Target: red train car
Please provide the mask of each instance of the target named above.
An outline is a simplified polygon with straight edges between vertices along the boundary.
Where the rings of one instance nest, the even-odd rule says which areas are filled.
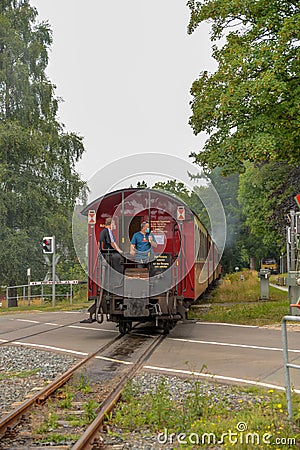
[[[81,213],[90,217],[88,228],[88,269],[89,273],[88,290],[88,298],[96,302],[96,319],[101,323],[104,315],[110,320],[118,324],[120,333],[124,334],[131,329],[133,322],[150,322],[162,328],[167,333],[179,319],[184,318],[188,308],[220,275],[221,270],[217,248],[204,226],[193,212],[179,199],[165,192],[149,189],[128,188],[108,193],[89,204]],[[142,221],[148,221],[157,244],[150,262],[141,268],[130,254],[130,245],[133,234],[140,230]],[[112,217],[115,225],[113,232],[117,243],[122,250],[121,269],[117,272],[112,268],[108,257],[104,258],[99,254],[98,239],[107,217]]]

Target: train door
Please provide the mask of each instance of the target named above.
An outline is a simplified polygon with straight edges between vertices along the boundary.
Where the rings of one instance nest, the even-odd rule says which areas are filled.
[[[143,216],[124,216],[124,235],[123,250],[125,253],[129,253],[130,249],[131,240],[134,233],[141,230],[141,225],[143,218]],[[119,242],[122,242],[122,236],[120,236],[120,238]],[[121,234],[121,229],[120,232]]]

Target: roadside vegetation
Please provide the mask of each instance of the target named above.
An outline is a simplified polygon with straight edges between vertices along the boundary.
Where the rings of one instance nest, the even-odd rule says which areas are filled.
[[[260,281],[256,271],[244,270],[239,272],[227,275],[221,280],[219,285],[189,311],[189,318],[199,320],[213,322],[222,322],[262,326],[261,325],[280,323],[283,317],[289,313],[289,300],[286,292],[270,286],[270,300],[260,300]]]
[[[200,447],[205,448],[232,448],[236,444],[238,449],[265,448],[274,448],[287,449],[296,447],[296,443],[300,436],[299,429],[299,398],[294,398],[294,404],[296,419],[294,423],[288,422],[284,394],[271,390],[263,390],[255,387],[247,388],[209,384],[204,384],[196,379],[187,379],[182,382],[186,385],[186,392],[181,395],[175,395],[172,386],[172,382],[168,384],[163,376],[154,389],[144,393],[143,386],[139,382],[129,383],[122,395],[122,400],[117,406],[113,414],[106,418],[109,429],[109,434],[127,441],[138,434],[166,445],[166,447],[177,448],[192,449]],[[223,444],[218,447],[211,444]]]

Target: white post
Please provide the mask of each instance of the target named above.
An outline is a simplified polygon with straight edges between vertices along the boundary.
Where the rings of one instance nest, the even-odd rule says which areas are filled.
[[[30,306],[31,290],[30,282],[31,280],[31,270],[29,267],[27,270],[28,286],[28,306]]]
[[[53,246],[52,263],[52,307],[55,307],[56,302],[55,301],[55,282],[56,278],[55,263],[55,236],[53,236]]]

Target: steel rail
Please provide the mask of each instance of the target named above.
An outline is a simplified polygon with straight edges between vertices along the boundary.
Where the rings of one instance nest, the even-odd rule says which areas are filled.
[[[99,429],[102,424],[106,414],[108,414],[113,408],[119,399],[124,388],[127,382],[131,380],[134,376],[142,367],[145,361],[149,358],[157,346],[165,339],[166,335],[161,335],[156,337],[147,349],[143,353],[132,367],[124,375],[114,390],[110,393],[106,399],[101,405],[98,415],[88,427],[84,433],[80,438],[73,446],[70,450],[78,450],[93,449],[93,445],[97,445],[97,437],[99,434]]]
[[[24,414],[35,404],[41,404],[54,392],[66,383],[70,378],[79,368],[87,363],[91,359],[98,355],[98,353],[104,351],[112,345],[117,341],[122,338],[122,336],[118,336],[107,343],[103,345],[96,351],[90,354],[85,358],[81,360],[67,371],[47,386],[41,391],[36,394],[29,399],[24,402],[18,407],[6,415],[0,422],[0,438],[4,435],[7,430],[14,427],[21,419]]]

